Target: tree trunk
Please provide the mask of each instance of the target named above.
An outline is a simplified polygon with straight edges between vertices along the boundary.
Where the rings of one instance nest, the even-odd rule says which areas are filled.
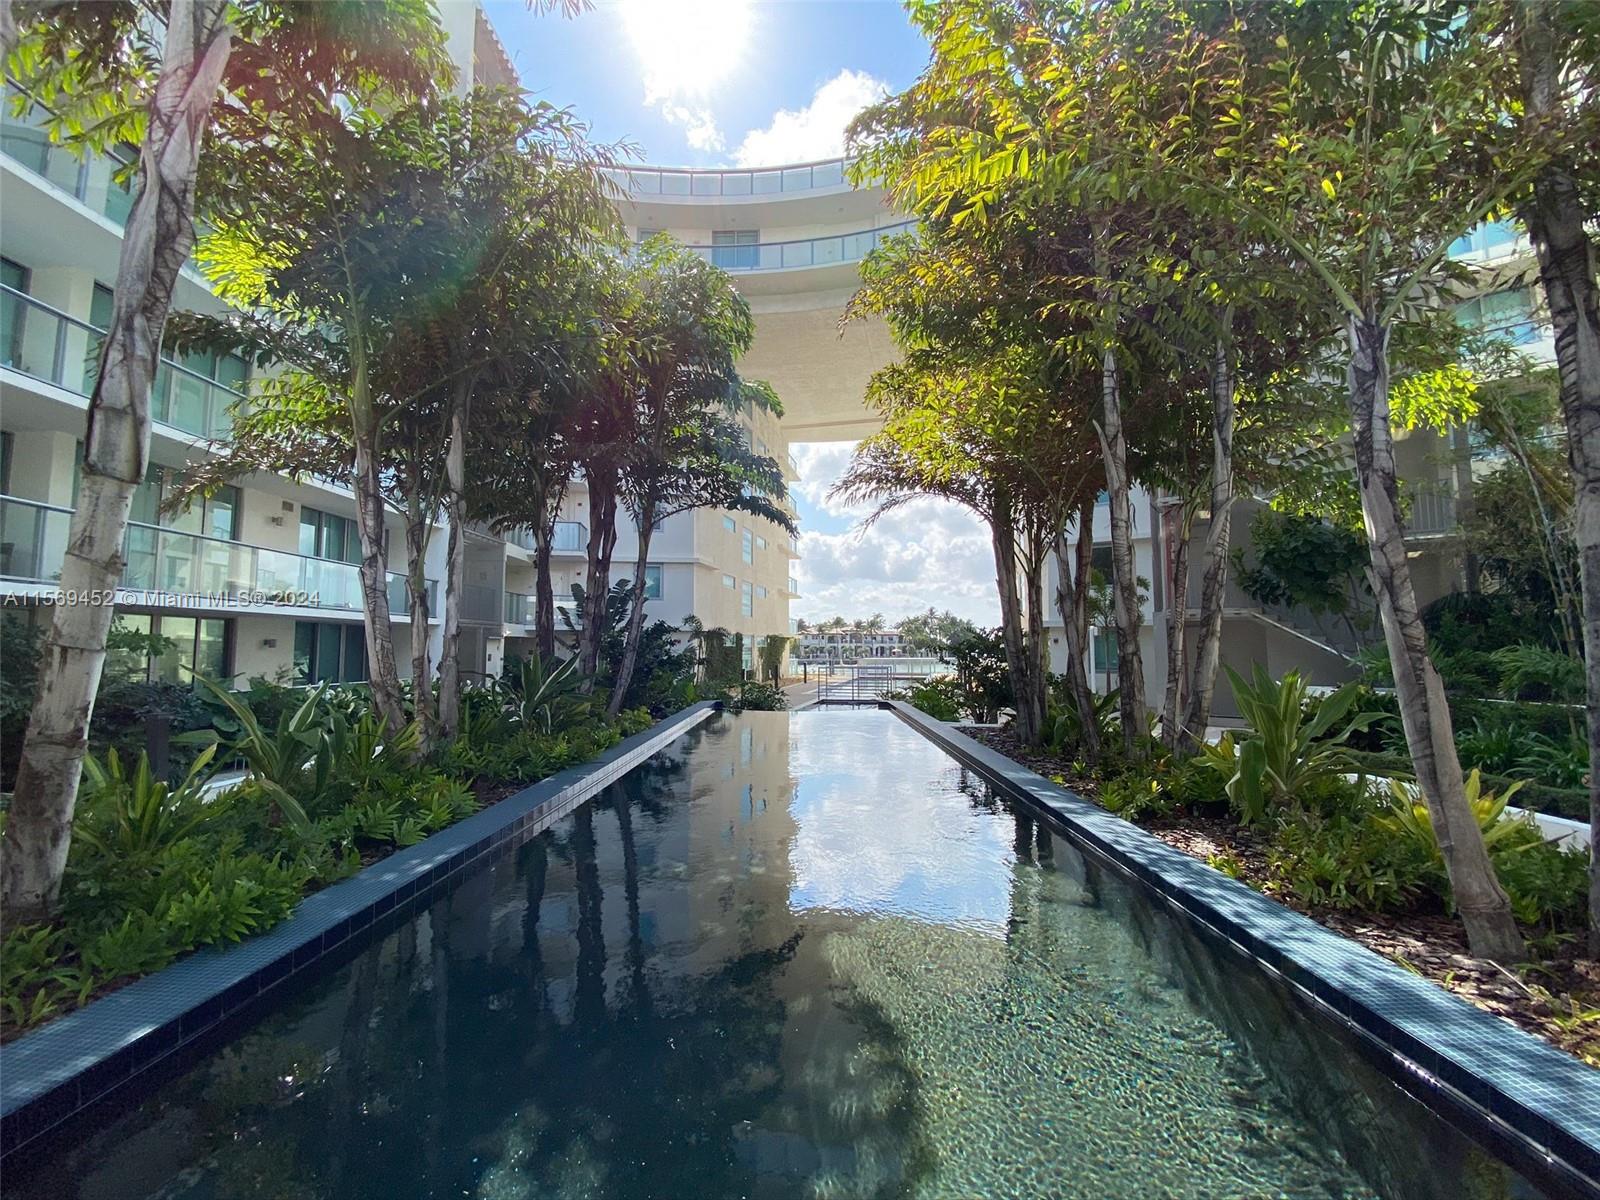
[[[599,673],[606,630],[611,561],[616,541],[616,519],[617,503],[615,475],[601,471],[588,472],[588,509],[590,524],[586,561],[585,597],[579,633],[579,671],[592,679]]]
[[[1554,161],[1535,179],[1531,200],[1521,212],[1534,245],[1553,326],[1559,382],[1559,396],[1568,435],[1568,450],[1575,487],[1575,538],[1579,555],[1583,642],[1586,665],[1591,847],[1600,849],[1600,293],[1597,289],[1597,250],[1585,227],[1586,212],[1576,181],[1565,162]],[[1528,120],[1546,122],[1562,121],[1562,50],[1556,25],[1558,6],[1527,3],[1515,6],[1520,72]],[[1600,958],[1600,855],[1591,855],[1588,952]]]
[[[1179,740],[1179,714],[1185,701],[1184,686],[1187,671],[1186,639],[1187,627],[1187,605],[1190,543],[1192,538],[1195,504],[1186,499],[1179,506],[1173,569],[1167,607],[1167,672],[1161,721],[1163,745],[1175,751]]]
[[[359,569],[369,664],[369,683],[374,705],[390,732],[397,732],[405,726],[406,720],[394,651],[390,610],[387,591],[387,556],[385,542],[385,508],[379,467],[377,422],[366,384],[364,354],[357,349],[352,355],[354,369],[351,393],[351,406],[354,449],[353,487],[357,511],[357,527],[362,553]]]
[[[1393,673],[1399,709],[1418,784],[1426,805],[1473,954],[1505,964],[1523,961],[1524,947],[1505,892],[1496,876],[1475,817],[1467,800],[1449,712],[1441,680],[1429,655],[1426,636],[1413,590],[1399,511],[1388,396],[1388,329],[1371,317],[1349,321],[1350,354],[1348,384],[1358,482],[1370,547],[1372,577]]]
[[[1138,597],[1138,583],[1132,537],[1131,485],[1127,467],[1127,442],[1122,420],[1118,363],[1115,351],[1108,348],[1103,352],[1102,373],[1103,421],[1098,428],[1103,453],[1110,504],[1110,516],[1114,611],[1118,637],[1119,707],[1124,745],[1131,756],[1136,754],[1147,724],[1142,661],[1139,639],[1141,619]]]
[[[1086,621],[1086,590],[1079,586],[1083,569],[1082,561],[1068,545],[1066,532],[1064,528],[1056,537],[1055,550],[1059,573],[1056,600],[1066,646],[1066,678],[1080,726],[1080,747],[1090,764],[1098,761],[1101,749],[1093,691],[1088,678],[1084,637]],[[1087,510],[1087,520],[1081,513],[1078,526],[1078,540],[1093,542],[1092,507]],[[1070,564],[1077,558],[1077,572]]]
[[[1226,339],[1219,337],[1211,371],[1213,458],[1211,509],[1201,598],[1200,627],[1186,714],[1178,748],[1189,755],[1197,752],[1208,725],[1220,655],[1223,614],[1230,556],[1231,514],[1235,498],[1233,479],[1233,442],[1236,413],[1236,382]]]
[[[609,717],[615,718],[620,711],[637,662],[644,622],[646,600],[644,595],[648,552],[652,537],[654,520],[654,506],[647,505],[639,517],[637,560],[634,565],[629,615],[625,630],[623,655],[612,684],[612,689],[607,711]]]
[[[430,606],[426,590],[425,559],[429,535],[429,514],[421,492],[421,486],[413,471],[412,485],[408,490],[406,539],[413,692],[413,716],[421,725],[423,736],[422,752],[426,753],[433,745],[437,734],[437,716],[431,683],[432,669],[428,633]]]
[[[1050,542],[1042,532],[1031,522],[1026,534],[1027,548],[1022,561],[1021,573],[1025,627],[1023,647],[1027,672],[1028,703],[1034,714],[1038,742],[1043,743],[1046,733],[1045,720],[1048,709],[1048,638],[1045,630],[1044,573]]]
[[[67,856],[79,778],[113,610],[111,599],[124,571],[123,546],[133,493],[145,476],[150,440],[149,400],[176,278],[192,247],[195,181],[204,134],[231,48],[229,6],[221,0],[195,0],[171,8],[160,78],[148,106],[149,123],[140,159],[139,187],[124,231],[109,328],[101,348],[99,374],[89,403],[79,495],[71,521],[59,588],[69,602],[56,605],[41,656],[40,686],[25,739],[0,857],[4,913],[11,923],[47,918],[54,912]]]
[[[472,381],[464,376],[455,386],[450,413],[450,442],[446,457],[446,512],[449,528],[446,592],[440,663],[439,727],[442,739],[452,739],[459,730],[461,706],[460,636],[463,598],[466,584],[465,551],[466,547],[465,458],[466,437],[470,411]]]
[[[535,627],[536,651],[547,665],[553,660],[555,652],[555,611],[551,567],[553,529],[551,520],[542,519],[534,527],[535,607]]]
[[[1038,745],[1042,732],[1042,714],[1036,708],[1028,654],[1024,643],[1023,618],[1018,591],[1018,559],[1011,505],[1003,501],[997,504],[990,524],[1001,613],[1002,639],[1013,687],[1017,736],[1028,745]]]

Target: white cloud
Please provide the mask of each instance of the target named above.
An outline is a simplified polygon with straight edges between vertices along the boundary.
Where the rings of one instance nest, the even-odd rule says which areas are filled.
[[[637,59],[645,106],[656,108],[667,121],[684,129],[687,144],[697,151],[715,153],[723,151],[726,141],[706,100],[745,58],[754,14],[751,0],[626,0],[620,7],[622,23]]]
[[[916,499],[865,528],[862,523],[874,507],[846,505],[829,498],[828,492],[845,469],[853,447],[844,443],[811,443],[793,447],[801,478],[792,488],[826,516],[853,523],[843,533],[803,529],[797,570],[802,598],[791,605],[792,615],[814,621],[837,615],[861,617],[880,611],[891,621],[936,606],[988,626],[997,622],[997,606],[989,532],[975,515],[953,503],[930,498]]]
[[[694,107],[663,101],[657,105],[663,116],[671,123],[684,127],[686,140],[693,149],[711,153],[721,152],[725,144],[721,130],[709,109],[702,107]]]
[[[864,72],[845,69],[817,88],[809,104],[799,110],[780,109],[765,128],[748,131],[734,153],[736,164],[747,167],[772,166],[831,157],[844,153],[844,130],[851,119],[864,108],[888,95],[890,90],[886,83]]]

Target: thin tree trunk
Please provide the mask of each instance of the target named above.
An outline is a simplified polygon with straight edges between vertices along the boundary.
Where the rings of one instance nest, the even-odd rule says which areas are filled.
[[[1350,318],[1348,384],[1360,497],[1369,537],[1372,577],[1393,673],[1400,713],[1416,776],[1473,954],[1508,965],[1523,960],[1525,949],[1506,895],[1496,876],[1474,814],[1468,802],[1443,685],[1431,659],[1410,576],[1399,507],[1388,398],[1388,329],[1372,319]]]
[[[1190,543],[1192,538],[1195,504],[1187,499],[1180,506],[1177,526],[1173,573],[1167,609],[1167,673],[1161,722],[1163,744],[1170,749],[1176,749],[1179,739],[1179,714],[1185,701],[1184,688],[1187,673],[1186,634]]]
[[[421,492],[421,486],[413,467],[412,485],[408,490],[406,540],[413,693],[413,716],[421,725],[423,733],[423,754],[433,745],[437,734],[437,717],[432,688],[432,670],[428,633],[430,607],[426,588],[425,559],[429,535],[429,514]]]
[[[550,520],[541,519],[533,528],[535,580],[535,624],[536,652],[547,665],[555,655],[555,610],[551,568],[553,529]]]
[[[354,366],[351,397],[355,462],[353,480],[357,512],[357,527],[362,553],[359,575],[362,591],[369,666],[369,683],[374,705],[390,732],[398,732],[406,721],[393,644],[391,616],[387,590],[387,556],[385,542],[385,507],[379,470],[377,421],[367,388],[364,354],[358,349],[352,355]]]
[[[229,6],[221,0],[194,0],[170,12],[161,73],[148,106],[149,125],[141,152],[139,187],[124,231],[109,329],[101,349],[99,374],[89,403],[79,496],[71,521],[59,588],[70,600],[104,597],[104,603],[58,603],[41,656],[41,681],[25,740],[0,856],[4,912],[11,923],[47,918],[56,907],[95,696],[104,663],[106,638],[114,615],[110,600],[124,570],[123,547],[133,493],[145,476],[150,440],[149,400],[176,278],[193,245],[195,180],[204,134],[231,48]]]
[[[1131,485],[1127,467],[1127,443],[1122,421],[1118,364],[1115,350],[1107,348],[1102,355],[1103,422],[1097,427],[1102,447],[1110,502],[1110,515],[1114,613],[1118,636],[1119,706],[1124,745],[1131,756],[1136,754],[1147,724],[1142,659],[1139,638],[1141,624],[1136,567],[1132,541]]]
[[[1575,487],[1575,539],[1579,555],[1583,642],[1586,665],[1591,847],[1600,848],[1600,739],[1600,289],[1597,285],[1597,250],[1585,227],[1586,211],[1575,179],[1564,162],[1554,161],[1534,181],[1532,199],[1521,212],[1535,248],[1553,326],[1560,399],[1568,435],[1568,451]],[[1522,85],[1528,120],[1554,123],[1562,120],[1562,48],[1556,24],[1559,9],[1554,5],[1527,3],[1514,6]],[[1600,957],[1600,852],[1591,856],[1588,950],[1592,957]]]
[[[1227,341],[1219,336],[1211,370],[1213,453],[1211,510],[1202,587],[1200,629],[1186,714],[1178,745],[1186,753],[1196,753],[1208,726],[1220,656],[1222,626],[1230,555],[1231,514],[1235,498],[1233,475],[1233,442],[1236,417],[1236,382]]]
[[[585,589],[579,641],[580,671],[592,680],[599,672],[607,622],[611,559],[615,547],[617,499],[615,477],[604,472],[590,472],[588,480],[588,509],[590,524],[587,552]]]
[[[1001,614],[1002,640],[1012,681],[1017,736],[1027,744],[1038,744],[1041,736],[1042,716],[1036,709],[1033,699],[1032,674],[1024,642],[1023,619],[1018,591],[1018,560],[1012,511],[1008,502],[996,503],[991,530]]]
[[[646,600],[644,595],[648,552],[652,538],[655,509],[648,504],[639,516],[638,547],[636,561],[634,565],[629,615],[625,630],[623,655],[616,673],[607,710],[608,716],[615,718],[620,711],[637,662],[644,622]]]
[[[1026,682],[1029,706],[1033,710],[1038,742],[1043,743],[1045,736],[1045,719],[1048,708],[1048,639],[1045,631],[1044,572],[1048,551],[1049,539],[1031,522],[1027,534],[1027,551],[1023,559],[1021,574],[1023,589],[1024,617],[1026,624],[1023,648],[1027,670]]]
[[[473,383],[467,376],[457,381],[452,398],[450,417],[450,442],[446,457],[446,512],[449,528],[446,592],[440,663],[439,727],[441,738],[452,739],[459,729],[461,706],[460,637],[463,599],[466,582],[465,553],[466,548],[465,451]]]
[[[1066,645],[1066,676],[1073,703],[1078,715],[1080,730],[1080,747],[1090,764],[1098,761],[1101,749],[1093,691],[1088,678],[1084,637],[1086,592],[1080,588],[1078,576],[1083,570],[1080,559],[1076,574],[1071,564],[1077,556],[1068,544],[1066,531],[1064,527],[1056,536],[1055,551],[1058,565],[1057,608],[1063,624],[1063,635]],[[1092,539],[1092,507],[1086,523],[1080,514],[1078,540]]]

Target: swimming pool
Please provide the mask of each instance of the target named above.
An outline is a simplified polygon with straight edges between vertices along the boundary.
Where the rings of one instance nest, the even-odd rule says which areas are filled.
[[[1085,857],[888,712],[847,710],[717,717],[455,890],[66,1153],[7,1170],[6,1197],[475,1197],[1122,1197],[1437,1200],[1538,1194],[1364,1064],[1345,1041],[1265,980],[1145,899],[1141,887]]]

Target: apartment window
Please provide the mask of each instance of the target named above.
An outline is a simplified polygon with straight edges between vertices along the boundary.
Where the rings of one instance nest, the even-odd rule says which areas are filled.
[[[757,535],[755,538],[755,545],[757,550],[765,551],[768,547],[767,541],[763,536]]]
[[[241,510],[240,492],[235,486],[223,485],[213,496],[194,499],[188,506],[175,512],[164,512],[164,505],[170,500],[181,483],[181,469],[153,465],[148,469],[145,480],[135,491],[129,519],[140,524],[166,527],[180,532],[227,540],[237,540]]]
[[[736,585],[736,580],[734,576],[725,573],[722,577],[722,583],[725,588],[733,589]]]
[[[364,630],[360,624],[346,625],[330,622],[296,621],[293,664],[297,679],[302,683],[315,684],[326,682],[358,682],[367,680],[368,674]]]
[[[746,672],[753,670],[754,661],[753,656],[753,646],[747,643],[743,645],[741,657],[742,667]]]
[[[725,515],[722,519],[724,529],[729,532],[736,532],[738,527],[733,517]]]
[[[768,589],[763,586],[757,585],[755,589],[755,594],[757,599],[766,599],[768,595]]]
[[[1533,319],[1533,300],[1530,290],[1524,288],[1491,293],[1460,304],[1455,310],[1457,320],[1462,324],[1487,332],[1499,334],[1515,344],[1525,344],[1536,340],[1537,332]]]
[[[758,265],[758,253],[759,231],[755,230],[713,231],[713,261],[715,265],[724,269],[752,269]]]
[[[741,547],[742,561],[747,564],[753,563],[753,552],[754,548],[753,535],[750,530],[742,530],[741,535]]]
[[[1100,490],[1097,494],[1096,499],[1096,507],[1110,507],[1110,496],[1108,491],[1104,490]]]
[[[1098,628],[1093,631],[1092,640],[1093,674],[1116,674],[1118,669],[1118,642],[1116,630],[1112,628]]]
[[[6,294],[3,299],[3,317],[0,321],[0,336],[4,338],[0,348],[0,361],[3,365],[17,367],[22,364],[25,309],[25,302]],[[13,260],[0,258],[0,283],[16,292],[25,294],[28,290],[29,270]]]
[[[645,568],[644,585],[644,595],[646,600],[658,600],[662,598],[663,590],[663,567],[659,564],[647,564]]]
[[[14,451],[14,434],[9,431],[0,431],[0,495],[12,495],[12,463]]]
[[[305,556],[358,564],[361,560],[361,545],[355,522],[351,519],[303,506],[301,510],[299,532],[299,552]]]
[[[740,584],[740,610],[742,615],[748,617],[753,615],[753,585],[747,581]]]
[[[115,619],[123,629],[167,639],[171,644],[162,655],[142,655],[132,650],[108,650],[107,668],[115,673],[156,682],[188,683],[195,672],[220,681],[231,678],[231,648],[233,637],[233,621],[225,619],[120,612]]]
[[[636,243],[641,244],[664,231],[655,228],[639,227],[636,232]]]

